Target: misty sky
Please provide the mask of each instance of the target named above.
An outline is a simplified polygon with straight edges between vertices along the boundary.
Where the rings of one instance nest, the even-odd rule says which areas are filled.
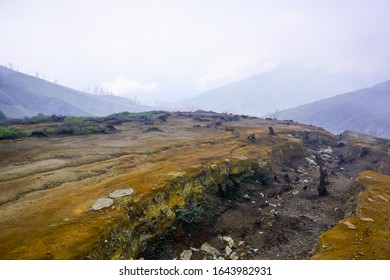
[[[320,67],[336,73],[355,72],[375,77],[378,81],[390,79],[390,1],[383,0],[319,1],[312,0],[302,1],[248,1],[244,0],[230,1],[201,1],[172,1],[168,0],[154,1],[112,1],[0,0],[0,65],[11,63],[22,72],[34,75],[37,71],[49,81],[57,79],[60,84],[82,90],[88,87],[102,86],[120,94],[136,95],[143,101],[183,99],[239,79],[273,69],[285,63],[295,63],[303,66]]]

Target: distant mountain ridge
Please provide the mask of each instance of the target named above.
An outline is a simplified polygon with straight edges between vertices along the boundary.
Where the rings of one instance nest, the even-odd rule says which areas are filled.
[[[0,109],[8,118],[21,118],[27,116],[33,116],[39,113],[46,115],[57,114],[66,115],[89,116],[102,116],[125,111],[134,112],[148,111],[153,109],[151,107],[140,105],[126,98],[115,96],[99,96],[83,92],[53,83],[0,66]]]
[[[294,108],[267,115],[269,117],[274,117],[280,119],[291,119],[295,121],[322,127],[327,130],[334,133],[340,133],[346,130],[351,130],[370,135],[381,137],[390,138],[390,80],[370,87],[324,99],[316,102],[311,103]]]
[[[345,92],[354,90],[371,85],[374,83],[372,78],[366,77],[356,74],[349,74],[333,73],[321,68],[310,68],[310,69],[295,65],[284,65],[265,73],[247,78],[209,91],[182,102],[183,105],[192,110],[200,109],[221,112],[227,112],[259,116],[294,107]]]

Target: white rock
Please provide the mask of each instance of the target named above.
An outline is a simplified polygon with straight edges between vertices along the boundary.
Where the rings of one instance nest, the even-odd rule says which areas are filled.
[[[374,202],[376,201],[372,198],[368,198],[368,201],[373,202]]]
[[[298,195],[299,193],[299,191],[295,190],[296,191],[292,191],[293,196],[294,195]]]
[[[388,202],[388,199],[381,195],[377,195],[376,198],[379,198],[384,201]]]
[[[114,202],[113,199],[107,198],[99,198],[93,205],[90,209],[90,210],[95,211],[112,206]]]
[[[238,260],[239,258],[239,257],[236,252],[234,252],[230,255],[230,259],[233,260]]]
[[[246,194],[242,197],[245,199],[250,200],[250,196],[247,194]]]
[[[206,252],[208,254],[213,255],[211,256],[216,256],[220,255],[220,253],[216,248],[212,247],[209,243],[205,242],[201,247],[200,250]]]
[[[238,246],[240,247],[244,245],[245,243],[245,241],[239,241]]]
[[[232,251],[231,247],[227,245],[225,249],[225,252],[227,257],[231,255],[230,254],[232,253]]]
[[[307,179],[305,179],[301,182],[304,184],[307,184],[311,182]]]
[[[321,153],[331,155],[333,154],[333,150],[329,147],[325,149],[321,149],[320,152]]]
[[[172,171],[174,172],[170,172],[169,171],[168,176],[170,176],[175,178],[182,177],[186,174],[184,172]]]
[[[356,226],[350,222],[347,221],[342,223],[345,223],[343,224],[347,226],[347,228],[352,229],[356,229]]]
[[[264,193],[260,192],[260,195],[263,199],[265,197]]]
[[[360,218],[362,221],[373,222],[375,221],[371,218],[363,217]]]
[[[109,197],[112,198],[117,198],[121,197],[128,196],[132,195],[134,191],[133,189],[120,189],[118,190],[117,190],[109,194]]]
[[[222,236],[220,239],[221,241],[225,243],[232,248],[234,247],[235,243],[234,241],[231,237],[227,236]]]
[[[309,165],[310,167],[310,165],[317,166],[317,163],[313,160],[307,157],[305,158]]]
[[[192,251],[190,250],[185,250],[181,253],[180,258],[182,260],[190,260],[192,255]]]

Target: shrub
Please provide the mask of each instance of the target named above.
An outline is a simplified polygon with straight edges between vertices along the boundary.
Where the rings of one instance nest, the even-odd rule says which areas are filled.
[[[28,119],[27,122],[34,123],[53,122],[52,121],[54,120],[50,117],[52,116],[46,116],[42,114],[38,114],[37,116],[34,116]]]
[[[0,140],[9,139],[14,139],[23,137],[27,137],[31,135],[31,132],[22,130],[18,128],[12,128],[4,127],[0,127]]]

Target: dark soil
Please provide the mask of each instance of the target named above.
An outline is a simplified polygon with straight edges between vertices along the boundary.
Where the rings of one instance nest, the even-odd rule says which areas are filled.
[[[326,161],[321,161],[328,173],[326,180],[327,195],[319,196],[318,188],[320,176],[319,167],[311,165],[305,160],[299,160],[291,163],[292,168],[287,169],[281,166],[274,168],[272,173],[267,175],[267,180],[255,180],[240,185],[239,190],[230,197],[219,197],[215,194],[215,205],[205,204],[201,205],[202,214],[196,221],[190,224],[177,223],[169,232],[147,248],[140,257],[147,259],[174,259],[179,258],[182,251],[191,249],[193,253],[191,259],[211,259],[215,257],[198,250],[203,243],[207,242],[220,251],[223,258],[229,258],[223,254],[226,244],[220,241],[221,236],[231,236],[236,244],[233,250],[241,259],[308,259],[315,251],[319,237],[322,233],[332,228],[344,215],[349,206],[344,203],[350,196],[357,193],[350,189],[354,177],[361,171],[368,169],[378,169],[378,162],[385,160],[381,156],[368,153],[361,156],[347,145],[340,145],[332,148],[333,152]],[[319,151],[328,147],[312,147],[307,149],[311,159],[318,159]]]

